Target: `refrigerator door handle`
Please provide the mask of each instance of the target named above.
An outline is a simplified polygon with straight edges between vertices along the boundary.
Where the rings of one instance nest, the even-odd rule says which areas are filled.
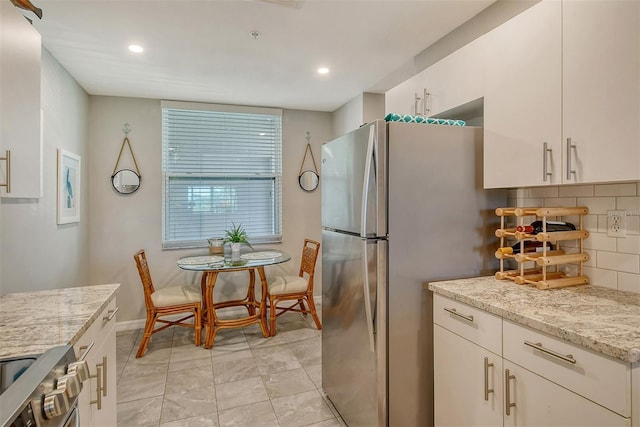
[[[361,237],[367,237],[367,214],[369,191],[369,179],[371,172],[371,168],[373,159],[375,131],[376,127],[374,126],[370,126],[366,157],[366,161],[364,173],[362,198],[361,213]]]
[[[370,350],[375,353],[375,344],[373,322],[373,318],[371,306],[371,301],[368,266],[368,255],[367,240],[362,240],[363,260],[363,287],[365,307],[365,313],[369,340]]]

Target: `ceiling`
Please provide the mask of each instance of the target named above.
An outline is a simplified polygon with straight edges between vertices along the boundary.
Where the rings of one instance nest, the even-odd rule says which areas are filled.
[[[324,111],[333,111],[364,91],[384,92],[392,74],[437,40],[490,5],[493,0],[182,0],[32,0],[43,12],[42,20],[25,11],[41,34],[43,44],[89,94],[164,99]],[[140,54],[130,53],[127,48],[131,44],[141,44],[145,50]],[[324,76],[317,73],[319,66],[329,67],[330,72]],[[250,36],[251,31],[261,32],[257,39]]]

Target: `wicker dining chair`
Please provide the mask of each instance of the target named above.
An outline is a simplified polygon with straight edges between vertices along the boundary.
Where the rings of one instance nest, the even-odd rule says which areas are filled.
[[[320,243],[306,238],[304,241],[300,268],[298,276],[273,276],[268,278],[268,290],[266,296],[268,300],[270,327],[270,336],[276,335],[276,317],[291,311],[312,315],[317,328],[321,331],[322,327],[315,306],[313,296],[314,275],[315,267],[320,247]],[[292,305],[284,307],[277,305],[285,301],[296,301]],[[306,302],[308,308],[304,307]]]
[[[193,285],[179,285],[166,287],[156,290],[153,285],[144,249],[140,250],[134,256],[144,290],[146,310],[146,320],[144,334],[137,352],[136,358],[142,357],[153,334],[175,325],[194,328],[195,332],[195,345],[200,347],[201,341],[201,292],[200,287]],[[160,317],[188,312],[192,313],[177,320],[165,320]],[[164,323],[164,326],[154,329],[156,322]],[[193,323],[188,323],[184,321],[193,318]]]

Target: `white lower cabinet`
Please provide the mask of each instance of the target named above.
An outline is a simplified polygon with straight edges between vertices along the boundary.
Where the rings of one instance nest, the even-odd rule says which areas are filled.
[[[598,426],[602,427],[631,426],[631,420],[620,416],[613,412],[511,362],[505,359],[504,364],[505,396],[505,404],[504,426],[544,426],[548,427],[557,426]],[[508,399],[506,395],[507,373],[509,376]],[[513,405],[509,409],[507,416],[506,404]]]
[[[503,393],[501,377],[502,369],[502,361],[501,357],[437,325],[434,325],[434,387],[436,391],[434,395],[435,421],[435,426],[468,426],[472,425],[495,426],[502,426],[502,409]]]
[[[440,295],[435,293],[433,306],[434,330],[434,391],[435,425],[496,426],[638,426],[637,397],[633,396],[632,390],[637,391],[639,378],[632,377],[640,367],[589,350]]]
[[[117,425],[116,367],[115,301],[112,301],[108,306],[96,319],[73,347],[78,358],[84,355],[89,367],[90,378],[83,383],[83,388],[78,401],[78,405],[80,416],[80,425],[84,427],[111,427]]]

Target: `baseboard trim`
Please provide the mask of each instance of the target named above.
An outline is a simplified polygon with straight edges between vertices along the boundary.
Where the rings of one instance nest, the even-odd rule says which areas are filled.
[[[139,329],[143,329],[145,325],[146,319],[137,319],[135,320],[125,321],[121,321],[116,323],[116,331],[118,332]],[[239,314],[246,310],[242,307],[234,307],[225,309],[225,313],[235,314]],[[317,307],[321,307],[322,297],[318,295],[314,295],[314,302]],[[167,319],[176,320],[182,316],[178,314],[179,315],[174,315],[166,316]]]

